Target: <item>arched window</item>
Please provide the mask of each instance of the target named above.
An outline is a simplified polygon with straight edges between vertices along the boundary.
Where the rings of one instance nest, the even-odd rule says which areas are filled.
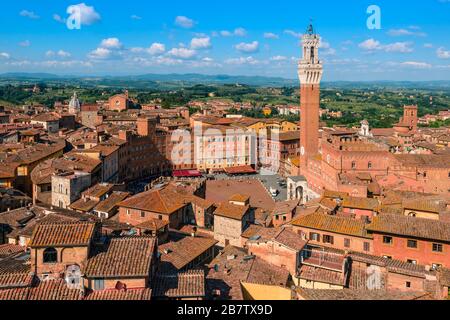
[[[351,163],[352,169],[356,169],[356,162],[354,161],[352,161],[352,165]]]
[[[372,162],[368,162],[368,169],[371,169],[372,167]]]
[[[46,263],[56,263],[57,261],[57,255],[58,257],[57,250],[54,248],[48,248],[44,250],[43,255],[43,262]]]

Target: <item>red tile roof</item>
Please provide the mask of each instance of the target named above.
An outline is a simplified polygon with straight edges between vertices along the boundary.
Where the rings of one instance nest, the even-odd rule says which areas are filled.
[[[224,168],[225,173],[233,175],[242,174],[252,174],[256,173],[256,171],[253,167],[249,166],[237,166],[239,167],[234,167]]]
[[[450,223],[446,222],[428,219],[404,216],[403,215],[387,214],[381,214],[380,216],[374,217],[372,223],[367,226],[367,230],[378,233],[383,233],[404,236],[414,237],[418,238],[448,242],[450,241]]]
[[[129,208],[151,212],[155,212],[165,214],[173,214],[179,209],[186,205],[185,199],[181,194],[177,192],[176,188],[169,186],[164,187],[164,188],[156,190],[152,190],[138,194],[123,201],[117,205],[121,207]]]
[[[178,270],[182,269],[201,255],[212,248],[219,242],[214,239],[201,237],[186,237],[176,242],[171,242],[164,244],[160,245],[158,249],[161,255],[160,259],[162,264],[166,263]]]
[[[3,244],[5,245],[0,245],[0,258],[8,257],[8,256],[16,254],[25,251],[25,248],[19,245],[9,244]]]
[[[58,279],[56,280],[48,280],[39,282],[37,286],[30,289],[28,295],[27,300],[33,300],[46,301],[55,300],[59,301],[64,300],[81,300],[82,298],[81,291],[76,289],[69,289],[64,279]]]
[[[87,294],[87,296],[83,299],[86,300],[110,301],[116,300],[123,301],[129,300],[131,301],[146,300],[151,300],[151,296],[152,292],[150,288],[146,288],[142,289],[137,289],[117,290],[115,289],[111,290],[93,291]]]
[[[308,215],[302,216],[292,221],[292,225],[299,227],[301,227],[341,234],[354,236],[359,237],[370,238],[365,229],[366,225],[362,220],[358,220],[350,218],[337,216],[332,216],[327,214],[319,213],[313,213]]]
[[[300,236],[291,230],[284,228],[279,232],[275,235],[274,240],[277,242],[297,251],[301,251],[307,244],[307,241],[302,240]]]
[[[13,288],[15,289],[10,289],[0,290],[0,301],[10,301],[27,300],[27,298],[29,294],[30,288]]]
[[[203,270],[191,270],[183,273],[160,274],[155,277],[152,296],[158,298],[201,298],[205,297],[205,275]]]
[[[242,220],[245,215],[245,214],[249,212],[250,208],[249,206],[233,205],[235,204],[225,203],[221,203],[217,208],[214,213],[215,216],[219,216],[236,220]]]
[[[87,246],[91,241],[95,233],[96,225],[94,222],[66,222],[62,223],[40,223],[34,230],[29,246],[32,247],[68,246]]]
[[[90,278],[94,278],[98,277],[105,278],[130,277],[147,277],[150,273],[151,264],[156,244],[155,238],[149,237],[125,237],[123,238],[112,238],[106,246],[106,251],[101,251],[88,260],[85,272],[86,276]]]

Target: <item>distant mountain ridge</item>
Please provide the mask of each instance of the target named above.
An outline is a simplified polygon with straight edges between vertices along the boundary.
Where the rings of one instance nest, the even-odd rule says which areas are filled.
[[[37,82],[41,81],[45,82],[49,81],[64,82],[75,82],[86,85],[122,86],[137,87],[154,87],[158,88],[165,87],[174,87],[194,85],[198,84],[211,85],[239,84],[243,85],[267,87],[290,87],[299,85],[298,79],[288,79],[280,77],[252,76],[238,76],[221,74],[215,75],[209,75],[192,73],[184,74],[149,74],[122,76],[90,76],[68,75],[59,75],[48,73],[25,73],[16,72],[14,73],[6,73],[0,74],[0,81],[22,81]],[[450,81],[387,81],[326,81],[321,85],[325,88],[380,88],[386,87],[403,88],[450,89]]]

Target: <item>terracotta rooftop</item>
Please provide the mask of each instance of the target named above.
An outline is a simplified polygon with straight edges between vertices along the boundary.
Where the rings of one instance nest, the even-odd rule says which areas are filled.
[[[344,272],[330,270],[322,268],[306,265],[301,265],[299,272],[299,278],[304,280],[313,281],[330,284],[332,285],[343,286],[345,285],[346,278],[343,273]]]
[[[448,242],[450,241],[450,223],[428,219],[405,216],[401,215],[383,214],[373,218],[372,224],[367,226],[367,230],[378,233],[383,233],[404,236],[414,237],[418,238]]]
[[[343,199],[349,196],[349,193],[345,192],[341,192],[328,190],[325,190],[323,196],[326,198],[336,198]]]
[[[106,248],[101,248],[99,252],[88,260],[85,273],[89,278],[98,277],[106,278],[127,277],[147,277],[149,274],[154,251],[156,246],[156,242],[155,238],[149,237],[125,237],[123,238],[113,238],[106,244]]]
[[[118,204],[123,201],[131,195],[127,192],[123,192],[117,191],[111,194],[108,198],[98,203],[93,209],[97,212],[105,212],[109,213],[114,210],[114,208],[118,207]]]
[[[333,216],[321,213],[313,213],[308,215],[302,216],[292,221],[291,224],[295,226],[330,232],[358,237],[370,238],[365,229],[366,225],[362,220],[358,220],[350,218],[337,216]]]
[[[66,222],[62,223],[41,223],[35,227],[29,246],[33,247],[68,246],[88,246],[94,236],[96,224],[92,222]]]
[[[404,166],[416,167],[421,168],[425,167],[442,168],[450,168],[450,154],[446,155],[437,155],[431,154],[433,155],[409,154],[402,154],[400,155],[394,155],[396,160]]]
[[[219,204],[217,208],[214,212],[214,215],[232,219],[237,220],[242,220],[245,215],[249,212],[250,208],[249,206],[242,206],[224,202],[224,203]]]
[[[46,158],[58,152],[62,152],[66,145],[66,141],[63,139],[59,139],[54,141],[48,141],[48,144],[41,143],[37,143],[20,150],[14,153],[0,154],[4,159],[5,163],[11,163],[30,164]]]
[[[157,190],[151,190],[146,192],[140,193],[125,200],[119,203],[118,206],[123,207],[147,211],[160,213],[165,214],[170,214],[174,213],[179,209],[183,207],[187,204],[185,197],[178,192],[174,187],[170,186],[166,186],[162,188]]]
[[[136,228],[146,230],[157,231],[164,227],[168,226],[170,222],[157,219],[148,219],[148,220],[142,223],[137,225]]]
[[[254,208],[261,208],[271,212],[275,206],[275,202],[269,194],[262,183],[259,180],[249,179],[242,178],[244,179],[211,180],[206,182],[206,199],[215,203],[227,202],[230,198],[232,196],[237,193],[250,196],[250,206]]]
[[[90,212],[99,202],[99,201],[86,198],[82,198],[74,202],[69,206],[71,208],[69,209],[85,212]]]
[[[33,280],[33,276],[31,272],[31,267],[29,263],[29,254],[22,254],[12,257],[5,259],[0,260],[0,289],[5,289],[26,287],[31,285]]]
[[[299,201],[297,200],[291,200],[289,201],[276,202],[275,204],[275,207],[272,212],[273,217],[274,216],[281,215],[293,212],[297,207],[299,203]]]
[[[423,199],[419,199],[404,201],[403,204],[404,209],[434,213],[438,214],[446,210],[446,205],[445,201],[441,200],[437,200],[427,199],[421,198]]]
[[[41,281],[35,286],[29,289],[28,292],[27,300],[52,301],[51,300],[57,301],[66,300],[81,300],[82,298],[80,290],[74,289],[69,289],[64,279],[59,279],[57,280],[51,280]]]
[[[279,229],[275,228],[268,228],[260,225],[252,224],[241,234],[242,239],[243,238],[248,239],[252,238],[255,239],[263,239],[267,240],[273,238],[279,231]]]
[[[54,122],[59,121],[59,117],[52,113],[43,113],[36,116],[35,116],[31,119],[32,121],[45,122]]]
[[[368,300],[377,300],[429,300],[433,298],[429,294],[424,292],[404,292],[396,291],[374,290],[350,290],[352,289],[335,290],[309,289],[299,288],[298,291],[299,298],[302,300]]]
[[[151,296],[152,292],[150,288],[146,288],[142,289],[137,289],[117,290],[115,289],[109,290],[93,291],[88,293],[84,300],[112,301],[116,300],[119,301],[125,301],[129,300],[132,301],[147,300],[151,300]]]
[[[224,168],[225,173],[232,175],[248,174],[252,174],[256,173],[256,171],[253,167],[246,165],[248,166],[241,166]]]
[[[248,255],[246,249],[228,246],[209,264],[210,269],[207,276],[207,295],[212,296],[214,291],[219,290],[220,294],[217,298],[221,300],[243,300],[241,285],[241,281],[257,284],[278,285],[286,286],[288,283],[289,273],[286,269],[277,267],[266,262],[256,257]]]
[[[274,237],[274,240],[279,243],[283,244],[284,246],[288,247],[297,251],[301,251],[307,244],[307,241],[302,240],[300,236],[291,230],[287,228],[284,228],[278,232]]]
[[[244,203],[248,201],[249,201],[250,197],[246,195],[240,194],[235,194],[231,196],[229,200],[235,202],[244,202]]]
[[[161,274],[157,274],[154,280],[152,295],[152,297],[159,298],[201,298],[205,297],[205,275],[203,270],[190,270],[190,271],[179,273]]]
[[[346,208],[352,208],[359,209],[376,211],[378,209],[379,203],[377,199],[367,198],[349,197],[345,197],[342,203],[342,206]]]
[[[288,131],[286,132],[281,132],[279,135],[279,141],[285,141],[300,140],[300,131]]]
[[[160,245],[158,249],[161,255],[160,260],[163,269],[174,269],[178,270],[182,269],[201,255],[216,245],[218,241],[212,238],[200,237],[185,237],[176,242],[171,242]]]
[[[23,246],[12,244],[2,244],[4,245],[0,245],[0,259],[3,258],[8,257],[15,254],[24,252],[25,250]]]
[[[100,198],[104,196],[110,192],[114,187],[114,185],[113,184],[105,183],[98,183],[84,191],[82,194],[87,197]]]

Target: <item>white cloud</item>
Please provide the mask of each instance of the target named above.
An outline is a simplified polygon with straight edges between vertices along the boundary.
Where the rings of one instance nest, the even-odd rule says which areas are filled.
[[[241,28],[236,28],[234,31],[234,35],[242,37],[247,35],[247,31],[243,28],[239,27]]]
[[[255,65],[261,63],[259,60],[255,59],[251,56],[247,57],[234,58],[225,60],[226,65],[227,64],[234,65],[242,65],[246,64],[251,65]]]
[[[170,55],[177,58],[185,59],[189,59],[193,58],[196,54],[197,53],[195,50],[184,48],[173,48],[167,53]]]
[[[265,34],[263,35],[265,39],[279,39],[279,36],[277,34],[269,32],[265,32],[267,33],[263,33]]]
[[[104,48],[113,49],[121,49],[123,46],[119,39],[117,38],[106,38],[108,39],[103,39],[100,45],[100,47]]]
[[[319,43],[319,48],[324,49],[329,49],[331,47],[330,43],[324,40],[321,40],[320,45]]]
[[[93,67],[93,66],[92,62],[88,61],[70,60],[60,61],[62,60],[50,60],[46,61],[35,62],[32,64],[39,66],[54,68],[66,68],[78,66],[83,67]]]
[[[49,57],[53,57],[57,56],[63,58],[67,58],[71,57],[71,55],[70,53],[63,50],[58,50],[60,51],[55,52],[51,50],[50,50],[46,52],[46,56]]]
[[[432,67],[432,65],[428,63],[423,62],[409,61],[405,61],[407,62],[403,62],[399,65],[403,66],[415,68],[421,69],[430,68]]]
[[[195,22],[191,19],[185,16],[177,16],[175,20],[175,25],[180,26],[180,27],[189,29],[193,27],[195,24]]]
[[[9,54],[5,52],[0,52],[0,58],[5,59],[10,59],[10,54]]]
[[[118,38],[113,37],[111,38],[107,38],[102,40],[98,48],[90,52],[88,55],[89,58],[97,60],[116,59],[124,57],[125,51],[123,45]],[[131,50],[135,53],[137,51]]]
[[[71,14],[75,12],[80,12],[80,19],[81,17],[80,23],[83,25],[91,25],[101,20],[101,17],[99,13],[94,10],[96,9],[92,6],[88,6],[84,3],[79,3],[81,4],[73,5],[69,6],[66,10],[68,14]]]
[[[414,51],[411,47],[412,43],[410,42],[395,42],[397,43],[388,44],[383,46],[383,49],[387,52],[394,52],[405,53],[409,53]]]
[[[443,47],[439,47],[441,48],[438,48],[436,52],[438,57],[442,59],[449,59],[450,57],[450,51],[446,51]]]
[[[92,59],[101,59],[99,60],[109,59],[112,55],[112,50],[105,48],[97,48],[89,53],[88,57]]]
[[[319,48],[322,49],[322,53],[320,53],[324,56],[329,56],[337,54],[335,49],[331,47],[330,43],[322,39],[320,43]]]
[[[131,19],[136,20],[140,20],[143,18],[137,15],[133,14],[132,16],[131,14]]]
[[[431,43],[425,43],[423,46],[426,48],[433,48],[433,44]]]
[[[19,16],[27,17],[31,19],[39,19],[40,17],[32,11],[24,10],[22,10],[19,14],[21,15]]]
[[[241,27],[240,27],[238,28],[237,28],[233,31],[224,30],[220,31],[220,35],[224,37],[229,37],[234,36],[243,37],[247,35],[247,30]]]
[[[288,59],[287,57],[279,55],[275,56],[274,56],[269,59],[272,61],[284,61]]]
[[[376,51],[395,52],[402,53],[409,53],[414,51],[412,47],[411,49],[412,43],[410,42],[397,42],[389,44],[384,45],[382,44],[378,41],[372,38],[371,38],[359,44],[359,47],[364,50],[367,51],[371,52]]]
[[[207,49],[211,48],[211,42],[209,37],[204,37],[200,38],[193,38],[190,45],[192,49]]]
[[[391,29],[388,31],[388,35],[393,36],[416,36],[425,37],[426,35],[426,33],[420,31],[416,31],[420,29],[421,28],[414,26],[410,26],[409,29],[402,29],[404,28],[398,29]]]
[[[67,58],[71,57],[71,53],[68,52],[63,50],[59,50],[56,54],[60,57],[63,58]]]
[[[292,36],[297,38],[301,38],[302,36],[302,34],[300,33],[298,33],[292,30],[284,30],[284,33]]]
[[[235,46],[236,50],[241,51],[239,52],[252,53],[257,52],[259,49],[259,43],[258,41],[254,41],[250,43],[241,42]]]
[[[159,55],[164,53],[166,49],[164,44],[160,43],[153,43],[147,50],[148,53],[152,55]]]
[[[336,54],[336,50],[333,48],[329,48],[325,50],[322,53],[323,56],[331,56]]]
[[[161,56],[153,59],[150,63],[150,65],[163,65],[170,66],[179,65],[183,64],[183,60],[179,59],[175,59],[168,57]]]
[[[20,46],[24,47],[28,47],[31,46],[31,42],[29,40],[25,40],[25,41],[20,42],[19,45]]]
[[[67,21],[59,15],[57,14],[53,14],[53,19],[58,22],[63,23],[64,23]]]
[[[382,44],[378,41],[372,38],[367,40],[366,40],[358,45],[362,49],[369,51],[377,50],[380,49],[381,45]]]
[[[225,37],[228,37],[233,35],[233,33],[229,31],[225,30],[224,30],[220,32],[221,35]]]

